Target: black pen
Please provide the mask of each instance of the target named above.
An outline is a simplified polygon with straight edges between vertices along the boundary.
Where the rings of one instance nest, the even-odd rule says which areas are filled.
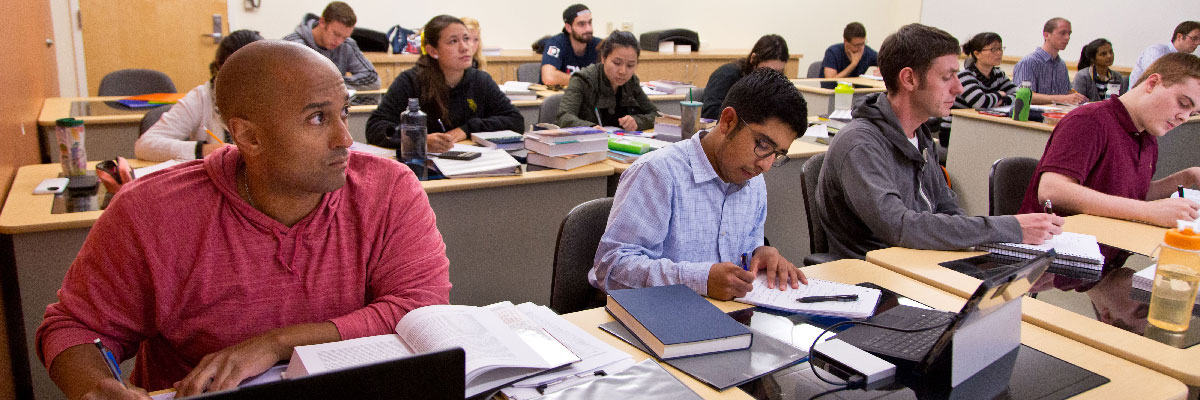
[[[1178,194],[1180,198],[1184,198],[1185,197],[1184,190],[1184,186],[1182,185],[1177,185],[1177,188]]]
[[[795,301],[805,303],[810,303],[832,301],[846,302],[858,300],[858,294],[851,294],[849,295],[818,296],[809,296],[800,298]]]
[[[1051,201],[1048,198],[1044,203],[1044,213],[1049,214],[1054,214],[1054,213]]]

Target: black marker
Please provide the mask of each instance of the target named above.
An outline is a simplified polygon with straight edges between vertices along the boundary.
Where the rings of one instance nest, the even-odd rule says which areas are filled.
[[[1180,198],[1184,198],[1185,197],[1183,185],[1177,185],[1177,188],[1178,194]]]
[[[795,301],[805,303],[811,303],[831,301],[848,302],[858,300],[858,294],[851,294],[849,295],[818,296],[809,296],[800,298]]]

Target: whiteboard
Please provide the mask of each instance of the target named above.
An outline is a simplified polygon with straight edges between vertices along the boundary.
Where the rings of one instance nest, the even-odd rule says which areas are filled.
[[[921,12],[921,23],[945,30],[963,42],[980,32],[991,31],[1000,34],[1006,47],[1005,55],[1021,57],[1031,52],[1043,43],[1041,32],[1045,22],[1055,16],[1071,20],[1073,33],[1069,45],[1060,55],[1066,62],[1077,61],[1083,46],[1094,39],[1103,37],[1113,43],[1115,58],[1114,65],[1132,67],[1143,49],[1151,45],[1168,42],[1176,25],[1185,20],[1200,20],[1200,0],[1093,0],[1089,1],[1067,0],[1050,1],[1014,0],[980,2],[976,1],[923,0]]]

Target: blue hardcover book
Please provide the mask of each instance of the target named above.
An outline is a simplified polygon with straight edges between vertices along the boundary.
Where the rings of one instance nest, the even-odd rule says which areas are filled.
[[[640,340],[660,359],[667,359],[750,348],[752,335],[749,329],[721,311],[702,297],[684,285],[666,286],[609,291],[606,310]]]

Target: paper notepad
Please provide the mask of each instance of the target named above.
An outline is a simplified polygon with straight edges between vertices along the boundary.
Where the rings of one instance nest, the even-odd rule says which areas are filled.
[[[881,292],[876,289],[810,278],[807,285],[801,285],[796,289],[789,288],[783,291],[767,288],[766,274],[760,274],[754,282],[754,289],[744,297],[734,299],[734,301],[785,311],[827,316],[850,318],[863,318],[871,316],[878,302]],[[797,299],[809,296],[849,295],[858,294],[858,300],[849,302],[835,301],[811,303],[800,303]]]
[[[1031,258],[1053,249],[1057,252],[1057,256],[1053,263],[1061,266],[1093,269],[1100,270],[1105,259],[1100,250],[1099,244],[1095,236],[1070,232],[1064,232],[1040,245],[1034,245],[1018,243],[995,243],[978,245],[978,248],[992,253],[1022,258]]]

